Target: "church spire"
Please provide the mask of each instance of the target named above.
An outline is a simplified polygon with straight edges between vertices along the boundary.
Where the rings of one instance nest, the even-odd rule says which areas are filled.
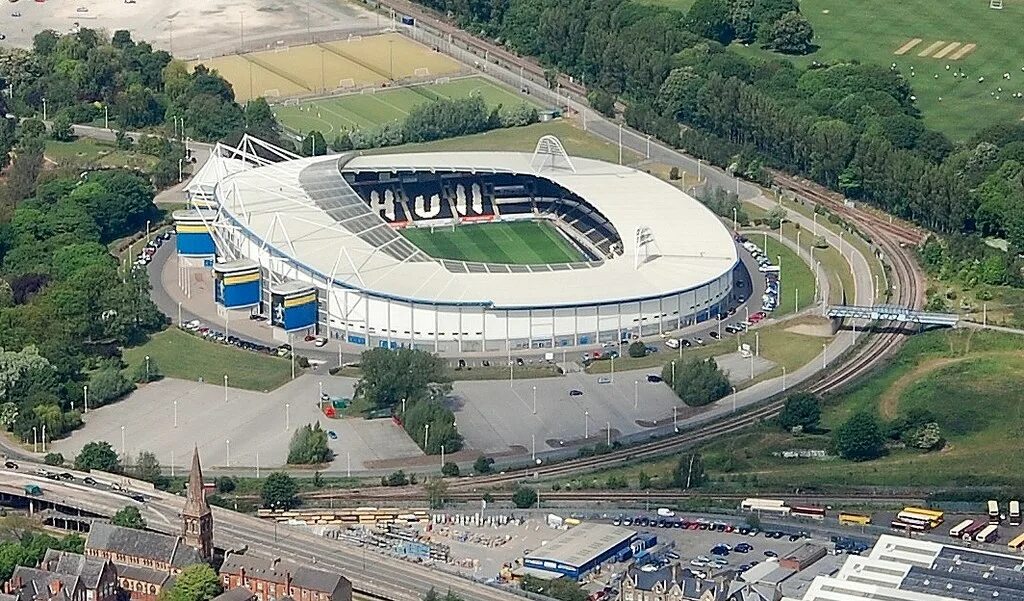
[[[197,549],[204,558],[208,560],[212,557],[213,549],[213,528],[212,511],[206,499],[202,473],[197,446],[194,450],[186,494],[186,500],[182,515],[182,534],[187,544]]]

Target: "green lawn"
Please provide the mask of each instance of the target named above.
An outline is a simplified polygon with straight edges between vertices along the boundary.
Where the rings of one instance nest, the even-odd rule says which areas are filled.
[[[565,120],[557,119],[551,121],[533,124],[529,126],[497,129],[483,133],[426,143],[408,144],[399,146],[367,150],[364,154],[381,154],[401,152],[497,151],[533,152],[540,137],[551,134],[558,137],[569,155],[601,160],[613,163],[618,161],[618,146],[599,138]],[[623,159],[626,164],[634,163],[643,157],[628,150],[624,150]]]
[[[805,308],[813,304],[815,285],[814,275],[807,263],[808,257],[798,257],[795,252],[770,235],[765,238],[764,233],[757,231],[744,231],[745,235],[754,243],[763,249],[773,264],[779,264],[781,268],[780,275],[780,292],[779,305],[772,315],[777,318]],[[759,271],[751,274],[753,278],[764,277]],[[804,245],[803,238],[800,246]]]
[[[560,235],[552,225],[541,221],[520,221],[505,223],[481,223],[439,228],[406,228],[400,231],[405,237],[429,255],[436,258],[492,263],[527,265],[576,262],[584,259],[578,251]]]
[[[124,360],[132,367],[141,363],[147,355],[158,365],[161,372],[166,376],[196,381],[200,378],[207,382],[222,383],[224,376],[228,375],[228,384],[232,387],[253,390],[271,390],[287,382],[291,376],[290,360],[283,359],[241,350],[197,337],[172,327],[154,335],[145,345],[124,349]]]
[[[806,56],[788,58],[804,66],[813,61],[828,62],[851,59],[888,66],[895,62],[913,87],[925,124],[948,135],[954,140],[962,140],[988,125],[1017,123],[1024,115],[1024,100],[1012,98],[1011,94],[1022,90],[1021,83],[1024,78],[1020,30],[1024,17],[1024,2],[1008,0],[1001,11],[989,9],[986,0],[952,0],[945,2],[930,0],[856,0],[801,0],[801,12],[813,23],[818,51]],[[941,59],[917,55],[938,41],[977,45],[974,50],[958,60],[950,60],[953,52]],[[754,44],[748,47],[733,45],[738,52],[763,56],[769,54]],[[894,55],[895,51],[908,41],[917,38],[923,40],[903,55]],[[953,77],[959,67],[968,77]],[[660,0],[659,4],[675,4],[669,0]],[[1010,73],[1010,80],[1003,80],[1003,73]]]
[[[67,165],[79,167],[89,167],[94,166],[111,168],[122,167],[132,169],[149,170],[155,165],[158,159],[152,156],[129,150],[120,150],[112,143],[82,137],[68,142],[64,142],[47,139],[45,143],[44,155],[49,159],[61,165]]]
[[[404,119],[412,108],[420,104],[440,99],[468,98],[474,95],[480,95],[489,107],[516,105],[531,101],[508,90],[482,77],[468,77],[441,84],[430,84],[397,88],[370,94],[350,94],[342,96],[305,101],[297,105],[280,105],[274,107],[274,111],[282,125],[291,130],[302,133],[317,129],[329,140],[340,131],[373,127],[386,122]]]

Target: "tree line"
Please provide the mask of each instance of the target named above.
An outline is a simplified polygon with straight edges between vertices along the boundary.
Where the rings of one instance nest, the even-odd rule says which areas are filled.
[[[781,58],[744,57],[728,48],[728,42],[756,40],[769,46],[773,28],[801,28],[793,14],[797,3],[786,0],[700,0],[686,13],[670,8],[643,5],[630,0],[547,2],[540,0],[417,0],[473,31],[477,31],[586,84],[605,110],[611,109],[610,97],[626,102],[625,121],[670,145],[761,183],[771,182],[770,168],[797,174],[943,234],[962,233],[969,236],[998,236],[1008,238],[1011,257],[1024,247],[1024,124],[997,125],[955,144],[941,133],[927,128],[921,120],[909,79],[894,66],[851,63],[817,64],[802,69]],[[1013,283],[1009,272],[1001,283]]]

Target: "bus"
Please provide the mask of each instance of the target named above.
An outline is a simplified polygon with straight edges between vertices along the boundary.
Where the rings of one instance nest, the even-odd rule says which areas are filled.
[[[997,536],[998,526],[993,524],[989,524],[975,535],[975,541],[984,543],[993,542]]]
[[[747,511],[768,513],[783,516],[787,516],[790,512],[790,508],[786,506],[784,500],[768,499],[749,498],[742,501],[741,506],[742,510]]]
[[[935,528],[944,521],[944,513],[941,511],[915,507],[906,507],[897,515],[897,519],[907,521],[907,519],[929,522],[929,528]]]
[[[989,500],[987,503],[988,523],[991,525],[996,525],[1000,523],[1000,515],[998,502],[995,500]]]
[[[840,513],[838,517],[839,523],[843,525],[867,525],[871,523],[871,517],[866,515],[847,513]]]
[[[1008,548],[1013,551],[1020,551],[1024,546],[1024,533],[1011,540],[1008,544]]]
[[[975,534],[982,529],[988,525],[985,522],[980,520],[975,520],[972,525],[965,529],[961,537],[963,540],[968,541],[973,540]]]
[[[1018,526],[1022,523],[1020,507],[1020,502],[1017,500],[1011,500],[1009,503],[1009,524],[1012,526]]]
[[[961,538],[967,530],[971,528],[975,524],[974,520],[966,519],[955,526],[949,530],[949,536],[955,538]]]
[[[922,532],[928,529],[926,524],[919,522],[910,522],[897,519],[892,521],[891,522],[891,528],[900,531],[909,531]]]
[[[824,507],[806,506],[794,506],[790,508],[790,515],[795,517],[808,518],[819,520],[823,520],[826,515],[826,510]]]

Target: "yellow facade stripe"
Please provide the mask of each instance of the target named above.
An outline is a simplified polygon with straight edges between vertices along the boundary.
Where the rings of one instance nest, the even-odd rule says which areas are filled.
[[[317,297],[316,293],[312,293],[298,298],[286,299],[283,304],[287,308],[313,303],[317,302]]]
[[[176,231],[179,233],[209,233],[209,229],[204,225],[180,224],[176,224]]]
[[[259,280],[260,276],[259,272],[254,273],[228,276],[223,278],[224,284],[227,285],[234,285],[247,283]]]

